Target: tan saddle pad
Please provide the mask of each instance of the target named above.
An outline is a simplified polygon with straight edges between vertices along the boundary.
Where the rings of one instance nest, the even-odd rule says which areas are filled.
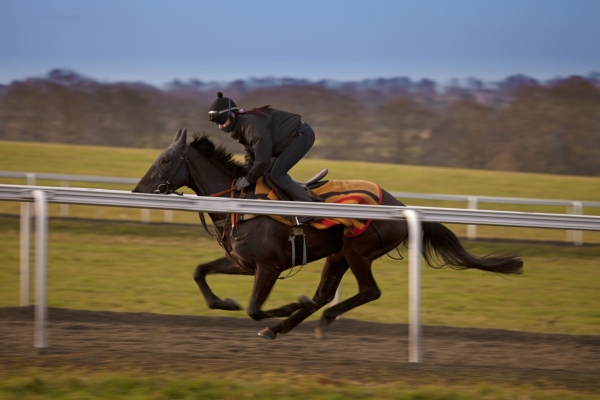
[[[311,190],[328,203],[347,204],[380,205],[382,198],[382,191],[379,185],[368,181],[358,180],[331,180],[321,186]],[[370,224],[371,220],[363,220],[340,218],[323,218],[310,222],[310,225],[317,229],[326,229],[339,224],[344,225],[344,232],[345,236],[350,237],[356,236],[362,233]],[[256,183],[255,192],[256,199],[263,200],[280,200],[276,193],[262,176]],[[275,215],[268,215],[272,218],[287,225],[292,225],[291,221],[284,217]]]

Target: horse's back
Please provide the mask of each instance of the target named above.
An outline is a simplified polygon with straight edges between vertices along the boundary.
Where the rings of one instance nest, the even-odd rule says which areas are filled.
[[[383,189],[380,191],[382,192],[382,196],[381,205],[392,206],[407,206],[391,194],[385,190]]]

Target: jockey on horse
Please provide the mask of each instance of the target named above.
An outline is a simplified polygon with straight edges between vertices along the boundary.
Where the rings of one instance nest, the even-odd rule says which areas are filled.
[[[235,188],[241,190],[255,183],[258,178],[269,172],[271,181],[284,191],[291,200],[309,202],[313,201],[300,184],[291,178],[288,172],[311,148],[315,140],[315,132],[299,115],[265,106],[248,110],[239,109],[234,101],[219,92],[218,97],[210,106],[208,112],[210,121],[216,123],[221,131],[228,133],[237,141],[245,147],[245,166],[247,170],[247,175],[236,179]],[[309,222],[310,217],[299,217],[299,223]]]

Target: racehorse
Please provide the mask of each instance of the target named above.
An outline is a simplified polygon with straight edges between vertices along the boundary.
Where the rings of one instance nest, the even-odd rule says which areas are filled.
[[[304,228],[307,258],[308,262],[326,258],[320,282],[313,297],[301,296],[298,301],[272,310],[261,309],[281,273],[294,267],[289,238],[292,228],[268,216],[260,216],[239,222],[233,227],[227,213],[209,213],[217,239],[225,252],[225,257],[196,267],[194,278],[210,309],[241,310],[240,305],[233,299],[222,300],[212,292],[205,279],[211,273],[254,275],[254,283],[247,311],[248,315],[255,320],[285,316],[284,320],[259,332],[259,336],[274,340],[278,334],[290,331],[308,317],[333,300],[337,288],[345,272],[350,269],[358,284],[358,293],[325,310],[318,324],[316,336],[324,336],[329,325],[341,314],[380,297],[380,292],[371,270],[372,262],[408,240],[408,227],[406,221],[372,221],[364,232],[354,237],[344,236],[343,225],[338,225],[325,229]],[[189,187],[199,196],[221,195],[228,196],[235,178],[246,175],[244,166],[233,159],[233,155],[221,146],[217,147],[206,135],[195,135],[191,143],[187,143],[187,130],[180,128],[176,134],[174,142],[162,152],[132,192],[171,194],[183,186]],[[465,250],[454,233],[441,223],[422,223],[422,253],[427,263],[433,268],[448,267],[455,269],[475,269],[504,274],[520,274],[524,265],[521,259],[513,255],[474,256]],[[381,205],[404,206],[401,202],[382,189]],[[251,190],[246,192],[248,198],[253,198]],[[199,213],[204,224],[203,213]]]

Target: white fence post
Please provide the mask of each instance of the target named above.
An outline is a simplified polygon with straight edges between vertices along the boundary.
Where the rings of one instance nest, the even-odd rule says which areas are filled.
[[[574,245],[579,246],[583,245],[583,231],[567,230],[567,241],[572,241]],[[578,201],[574,201],[571,206],[567,209],[568,214],[579,215],[583,215],[583,207],[582,202]]]
[[[422,361],[421,348],[420,299],[420,289],[421,273],[420,269],[421,259],[422,235],[422,228],[418,213],[413,210],[405,210],[403,212],[407,220],[409,231],[409,350],[409,362],[418,363]]]
[[[467,225],[467,236],[468,240],[476,240],[477,234],[477,226],[475,225]],[[477,197],[469,197],[468,200],[468,209],[477,209],[478,207],[478,201]]]
[[[20,203],[21,210],[20,215],[20,306],[29,306],[30,302],[30,252],[31,248],[30,243],[31,221],[31,210],[30,203],[27,202]]]
[[[60,204],[60,216],[63,217],[68,217],[69,213],[69,205],[67,204]],[[69,187],[69,183],[70,182],[62,180],[64,181],[61,181],[61,187]]]
[[[141,222],[144,223],[149,223],[150,221],[150,210],[148,209],[141,209]]]
[[[32,205],[28,202],[22,202],[20,208],[20,306],[26,306],[30,305],[30,260],[31,250],[30,237],[31,227]],[[34,186],[36,185],[36,177],[34,173],[27,173],[25,174],[27,185]]]
[[[36,184],[36,175],[33,173],[26,173],[25,175],[26,177],[27,185],[31,186],[35,186]]]
[[[35,200],[36,212],[36,283],[34,345],[35,348],[45,348],[48,346],[46,329],[47,319],[47,306],[46,277],[47,273],[46,269],[47,257],[47,232],[48,228],[47,217],[47,205],[45,192],[41,190],[34,190],[32,194]]]

